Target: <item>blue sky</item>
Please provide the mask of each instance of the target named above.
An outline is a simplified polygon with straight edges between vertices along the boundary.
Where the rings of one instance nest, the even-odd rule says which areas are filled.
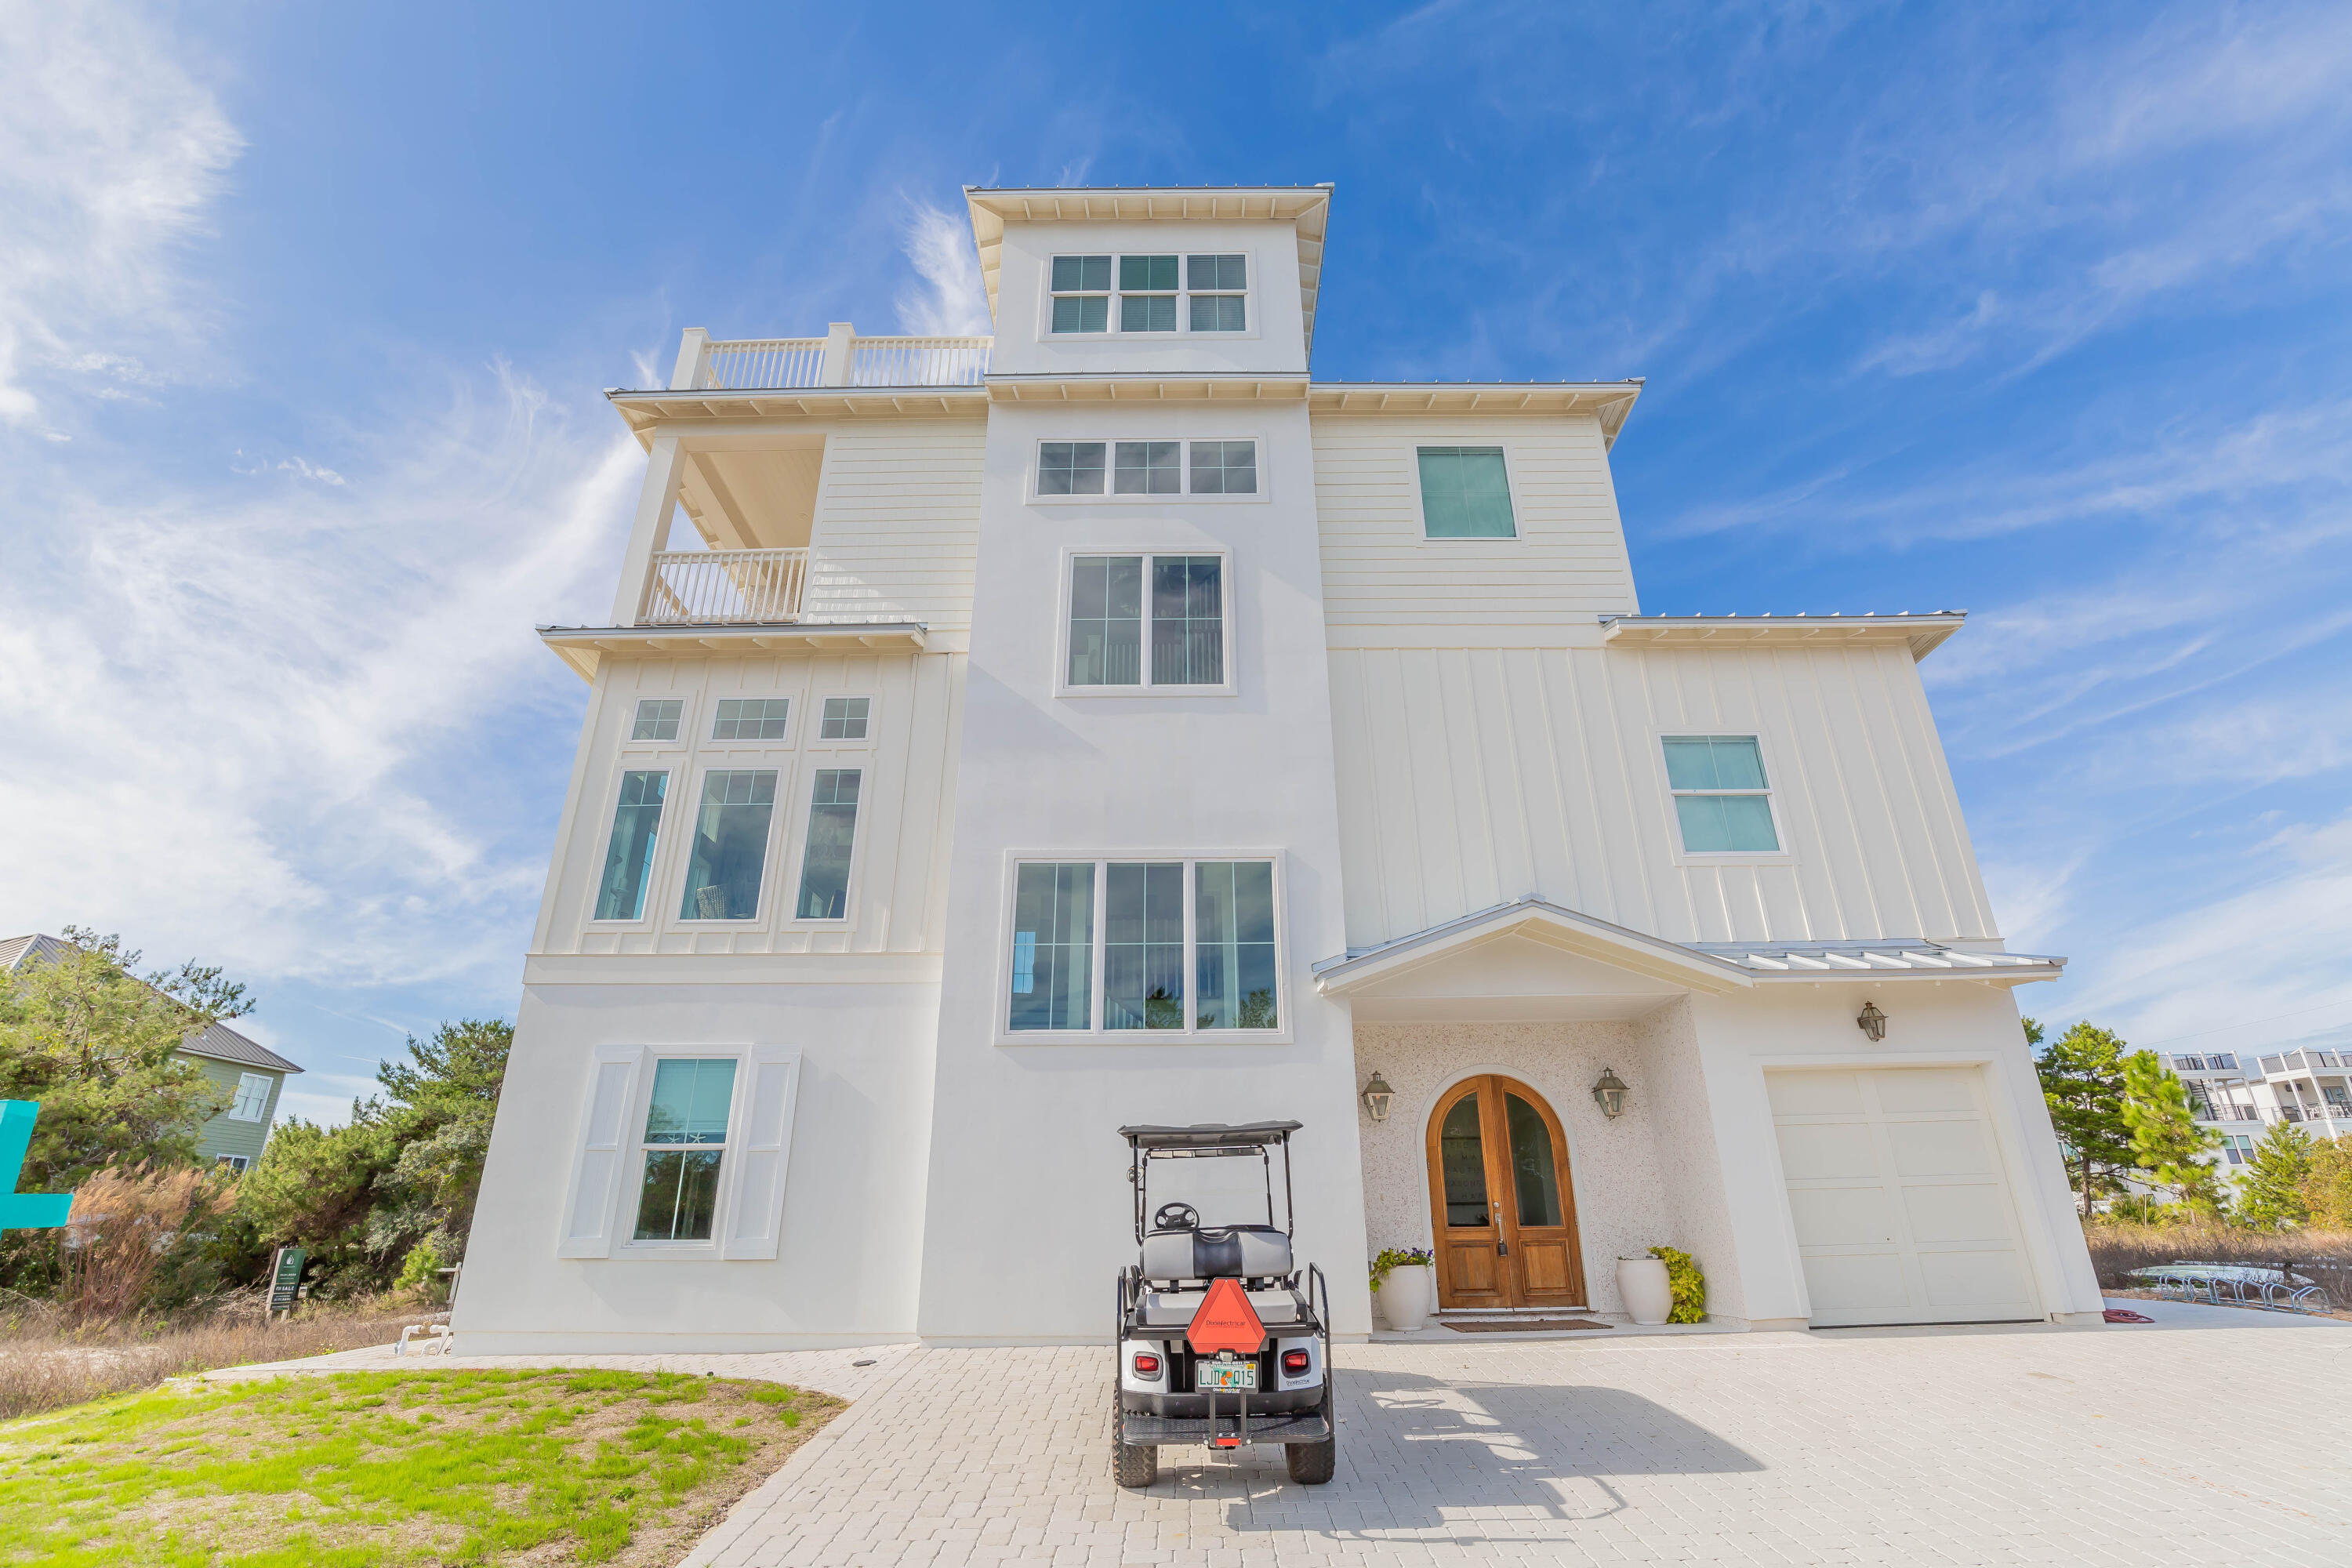
[[[958,193],[961,184],[1337,183],[1314,368],[1325,379],[1649,379],[1613,463],[1645,609],[1738,613],[1968,607],[1969,628],[1924,667],[1962,797],[2011,945],[2072,957],[2068,979],[2020,995],[2044,1018],[2090,1016],[2144,1043],[2242,1049],[2352,1022],[2352,13],[2342,6],[1776,7],[1066,7],[1007,23],[982,7],[68,7],[0,1],[0,934],[76,923],[120,931],[155,960],[220,962],[261,997],[248,1031],[310,1066],[289,1106],[334,1116],[404,1037],[449,1016],[510,1014],[585,692],[530,632],[604,606],[642,463],[598,390],[649,384],[688,324],[721,335],[983,329]]]

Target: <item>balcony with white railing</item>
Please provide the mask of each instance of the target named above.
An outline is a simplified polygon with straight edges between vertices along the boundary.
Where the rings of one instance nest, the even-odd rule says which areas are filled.
[[[992,337],[858,336],[850,323],[833,323],[827,336],[753,340],[712,340],[700,329],[687,330],[671,384],[671,391],[750,391],[837,388],[890,388],[980,386],[988,374]]]
[[[652,557],[635,624],[642,626],[678,626],[793,623],[800,619],[809,552],[805,548],[673,552],[656,552]]]

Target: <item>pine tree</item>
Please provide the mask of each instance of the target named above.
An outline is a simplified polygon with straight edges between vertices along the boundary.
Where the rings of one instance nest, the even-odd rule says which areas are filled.
[[[2302,1185],[2312,1225],[2335,1229],[2352,1229],[2352,1137],[2336,1137],[2317,1144],[2313,1151],[2311,1168]]]
[[[2087,1215],[2100,1193],[2116,1189],[2117,1173],[2135,1167],[2131,1130],[2124,1120],[2123,1040],[2083,1020],[2042,1050],[2035,1063],[2053,1128],[2062,1144],[2072,1184],[2081,1195],[2082,1212]],[[2025,1020],[2030,1042],[2038,1035],[2039,1026]]]
[[[2256,1145],[2252,1157],[2242,1175],[2239,1190],[2239,1217],[2243,1224],[2261,1228],[2283,1228],[2305,1223],[2311,1215],[2305,1187],[2314,1167],[2314,1140],[2299,1127],[2283,1121],[2274,1123]]]
[[[2225,1201],[2217,1167],[2200,1157],[2218,1149],[2222,1140],[2217,1131],[2199,1125],[2186,1084],[2151,1051],[2141,1050],[2124,1058],[2122,1117],[2130,1132],[2133,1162],[2155,1184],[2172,1188],[2190,1210],[2218,1215]]]

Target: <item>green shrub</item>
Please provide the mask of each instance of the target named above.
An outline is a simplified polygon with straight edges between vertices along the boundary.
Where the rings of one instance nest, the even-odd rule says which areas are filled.
[[[1664,1261],[1667,1267],[1673,1304],[1667,1321],[1671,1323],[1697,1323],[1706,1320],[1706,1289],[1702,1271],[1689,1254],[1666,1246],[1657,1246],[1650,1248],[1650,1255]]]

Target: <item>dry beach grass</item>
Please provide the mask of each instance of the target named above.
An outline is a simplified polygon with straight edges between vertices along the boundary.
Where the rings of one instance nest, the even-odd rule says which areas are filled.
[[[2143,1283],[2132,1278],[2132,1270],[2178,1261],[2189,1261],[2271,1267],[2289,1262],[2296,1273],[2320,1283],[2339,1309],[2352,1305],[2352,1232],[2307,1228],[2284,1232],[2267,1232],[2215,1225],[2156,1226],[2118,1221],[2086,1224],[2084,1233],[2100,1285],[2110,1289],[2127,1289]]]

